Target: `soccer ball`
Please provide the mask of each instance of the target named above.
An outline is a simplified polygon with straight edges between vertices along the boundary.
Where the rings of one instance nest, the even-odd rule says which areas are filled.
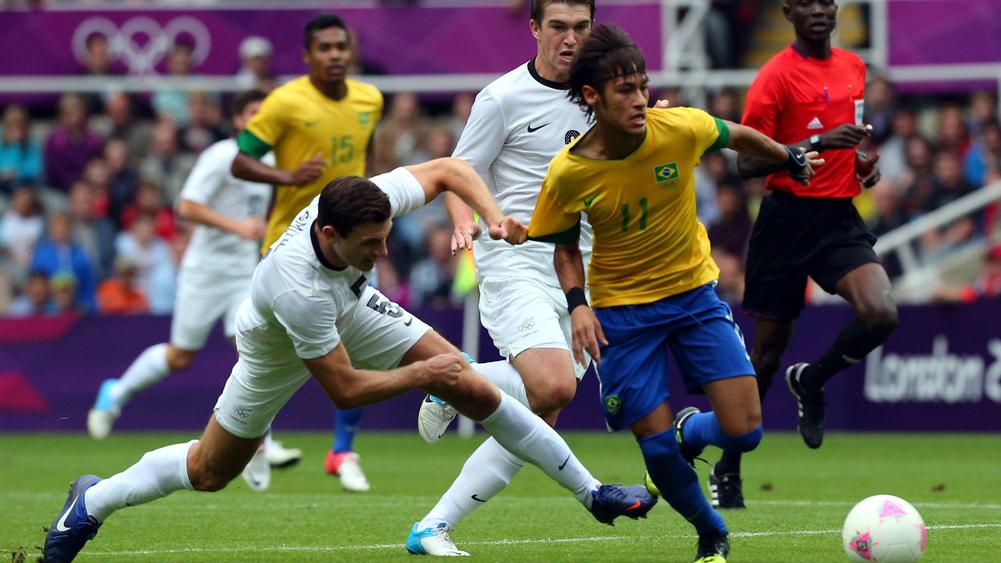
[[[875,495],[860,501],[849,513],[844,523],[842,534],[843,546],[850,561],[888,563],[909,563],[918,561],[924,552],[927,544],[927,531],[922,518],[913,506],[903,499],[889,495]]]

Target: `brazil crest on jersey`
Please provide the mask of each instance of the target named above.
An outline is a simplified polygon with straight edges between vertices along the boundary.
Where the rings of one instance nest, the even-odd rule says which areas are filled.
[[[574,153],[575,141],[552,160],[529,227],[529,237],[558,243],[576,240],[582,212],[593,226],[593,251],[588,280],[594,307],[603,307],[649,303],[699,287],[717,278],[719,271],[711,257],[707,231],[697,218],[693,169],[705,153],[725,147],[729,141],[729,130],[724,122],[694,108],[648,109],[646,137],[639,148],[622,160],[595,160]]]

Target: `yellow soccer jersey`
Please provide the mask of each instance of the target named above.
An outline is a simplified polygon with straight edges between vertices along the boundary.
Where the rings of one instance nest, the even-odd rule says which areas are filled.
[[[593,252],[588,281],[594,307],[605,307],[649,303],[699,287],[717,278],[719,271],[711,257],[707,231],[697,219],[694,170],[703,154],[726,146],[729,141],[729,130],[725,123],[700,110],[691,108],[648,109],[646,137],[640,147],[626,158],[619,160],[595,160],[573,153],[573,143],[554,158],[542,187],[529,228],[529,237],[556,242],[577,240],[581,213],[586,213],[593,230]]]
[[[268,221],[264,250],[280,237],[295,216],[334,178],[346,175],[365,176],[366,151],[383,109],[383,95],[372,85],[347,79],[347,95],[341,100],[333,100],[325,96],[312,85],[307,75],[286,83],[269,94],[238,140],[241,151],[258,158],[273,149],[278,169],[292,171],[319,153],[329,162],[324,174],[313,183],[301,186],[277,185]]]

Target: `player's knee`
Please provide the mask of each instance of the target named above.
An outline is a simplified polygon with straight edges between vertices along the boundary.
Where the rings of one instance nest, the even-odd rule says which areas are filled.
[[[781,359],[781,353],[768,349],[755,349],[750,353],[751,361],[759,379],[759,387],[763,387],[766,389],[772,378],[779,368]]]
[[[187,369],[193,361],[195,357],[195,352],[186,351],[173,348],[168,350],[167,360],[168,366],[171,371],[181,371]]]
[[[752,430],[737,436],[728,436],[730,448],[740,451],[745,452],[753,450],[758,446],[763,436],[763,429],[760,423]]]
[[[575,395],[576,389],[576,379],[568,380],[564,378],[555,378],[543,385],[538,385],[533,389],[527,389],[530,406],[535,413],[543,415],[558,411],[568,405]]]
[[[201,467],[194,471],[189,470],[189,479],[194,490],[205,492],[215,492],[224,489],[232,478],[210,468]]]
[[[859,314],[865,324],[867,329],[875,336],[881,340],[885,340],[895,329],[898,323],[898,311],[890,302],[869,308]]]

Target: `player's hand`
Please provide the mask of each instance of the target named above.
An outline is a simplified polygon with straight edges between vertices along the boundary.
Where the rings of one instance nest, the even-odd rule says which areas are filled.
[[[572,351],[574,359],[581,365],[586,365],[584,352],[585,350],[598,365],[601,360],[599,346],[608,344],[601,326],[592,309],[586,305],[579,305],[574,308],[571,314],[572,332]]]
[[[832,130],[825,133],[821,134],[821,142],[824,149],[842,149],[855,147],[864,138],[870,135],[872,129],[872,125],[858,126],[851,124],[843,124]]]
[[[298,167],[292,174],[290,183],[299,186],[308,184],[314,182],[322,176],[327,163],[323,158],[321,152],[317,152],[311,159]]]
[[[664,99],[658,99],[655,103],[653,107],[659,109],[669,108],[670,106],[670,100]]]
[[[857,180],[866,188],[870,188],[880,181],[881,177],[880,171],[877,165],[880,155],[876,154],[871,157],[866,153],[862,151],[856,151],[855,171]]]
[[[258,215],[237,221],[235,233],[243,239],[252,240],[260,240],[264,237],[266,226],[262,216]]]
[[[453,230],[451,242],[451,254],[454,256],[459,252],[467,249],[472,250],[474,241],[477,240],[482,233],[481,227],[475,221],[458,225]]]
[[[819,157],[819,153],[815,151],[805,152],[800,148],[793,146],[786,146],[787,153],[786,168],[792,178],[805,186],[809,186],[809,179],[816,175],[815,168],[824,164],[825,160]]]
[[[449,352],[437,355],[428,359],[423,362],[422,369],[423,374],[426,385],[436,388],[446,388],[451,387],[457,383],[459,379],[459,375],[465,365],[468,365],[464,358],[457,354]]]
[[[523,243],[527,238],[527,227],[519,221],[510,216],[505,216],[500,222],[489,226],[489,233],[491,238],[497,240],[502,239],[512,245],[518,245]]]

